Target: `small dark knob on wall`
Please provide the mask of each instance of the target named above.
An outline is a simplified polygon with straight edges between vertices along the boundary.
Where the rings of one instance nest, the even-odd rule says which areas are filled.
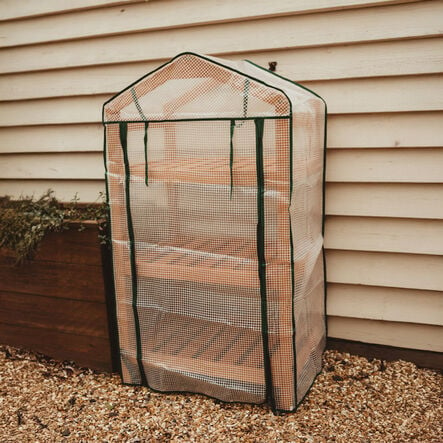
[[[268,62],[269,68],[270,71],[275,72],[276,70],[277,62],[275,61],[270,61],[272,62]]]

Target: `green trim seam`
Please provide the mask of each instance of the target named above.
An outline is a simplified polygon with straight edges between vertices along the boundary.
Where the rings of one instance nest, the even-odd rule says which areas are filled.
[[[147,187],[148,185],[148,150],[147,152],[148,146],[148,132],[149,122],[145,122],[144,129],[144,148],[145,168],[145,183]]]
[[[109,276],[108,277],[112,282],[112,289],[107,290],[105,295],[107,300],[110,299],[108,304],[112,306],[112,312],[107,315],[115,317],[108,319],[112,361],[112,363],[116,366],[111,369],[118,372],[121,376],[121,362],[118,325],[116,315],[117,309],[116,304],[115,283],[115,279],[113,261],[112,223],[111,218],[111,208],[109,202],[110,198],[107,159],[107,127],[103,126],[104,133],[103,140],[103,156],[105,175],[105,194],[108,220],[107,233],[111,238],[109,242],[110,262]],[[111,327],[111,322],[115,327],[113,331]]]
[[[258,269],[260,286],[261,306],[262,337],[263,341],[264,366],[266,387],[266,397],[269,402],[272,409],[275,410],[275,400],[274,396],[272,375],[270,359],[268,318],[267,309],[266,265],[265,248],[265,221],[264,200],[265,186],[264,179],[263,146],[264,119],[259,117],[255,122],[256,150],[256,164],[257,186],[257,245]]]
[[[135,256],[135,247],[134,234],[130,202],[130,172],[127,148],[127,123],[120,123],[119,128],[119,132],[121,147],[123,152],[123,156],[125,169],[125,194],[128,230],[130,253],[131,284],[132,288],[132,305],[136,336],[136,356],[142,384],[148,385],[142,361],[142,351],[140,333],[140,325],[137,307],[137,298],[138,286]]]
[[[246,118],[248,112],[249,92],[250,85],[250,81],[247,77],[245,80],[243,94],[243,117]]]
[[[278,120],[281,119],[290,119],[292,115],[271,116],[254,116],[246,117],[242,116],[224,117],[216,117],[194,118],[168,119],[134,120],[119,120],[103,122],[104,125],[109,125],[123,123],[132,123],[139,124],[148,121],[151,123],[165,123],[184,122],[207,121],[229,121],[233,119],[236,120],[254,120],[258,118]]]
[[[230,121],[230,198],[232,201],[233,185],[233,140],[235,125],[236,123],[234,119]]]
[[[134,88],[133,87],[129,90],[131,90],[131,95],[132,97],[137,110],[140,116],[143,120],[147,120],[146,116],[144,114],[139,102]]]

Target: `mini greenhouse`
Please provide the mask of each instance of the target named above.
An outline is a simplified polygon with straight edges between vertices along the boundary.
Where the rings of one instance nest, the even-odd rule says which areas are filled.
[[[104,104],[106,178],[111,215],[113,256],[119,343],[123,382],[134,384],[143,384],[159,391],[186,391],[206,394],[224,401],[270,403],[274,410],[291,411],[302,400],[320,369],[326,336],[325,325],[323,239],[323,204],[325,117],[326,111],[324,101],[311,92],[245,60],[238,63],[184,52],[137,81]]]

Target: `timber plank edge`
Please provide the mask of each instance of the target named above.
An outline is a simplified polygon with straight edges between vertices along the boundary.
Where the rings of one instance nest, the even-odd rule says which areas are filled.
[[[63,334],[57,331],[52,331],[49,329],[36,328],[19,325],[0,324],[1,336],[0,343],[6,345],[20,348],[43,354],[59,361],[74,361],[77,365],[99,371],[108,372],[112,372],[111,360],[109,350],[109,343],[107,338],[77,335],[73,334]]]

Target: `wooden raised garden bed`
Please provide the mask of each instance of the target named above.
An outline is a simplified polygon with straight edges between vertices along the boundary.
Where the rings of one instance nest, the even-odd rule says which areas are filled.
[[[0,343],[29,349],[46,354],[60,360],[72,360],[80,365],[99,370],[109,371],[113,370],[111,355],[102,261],[103,247],[98,239],[97,222],[82,223],[85,228],[81,233],[76,225],[65,231],[48,233],[40,245],[34,258],[16,266],[13,254],[4,248],[0,248]]]

